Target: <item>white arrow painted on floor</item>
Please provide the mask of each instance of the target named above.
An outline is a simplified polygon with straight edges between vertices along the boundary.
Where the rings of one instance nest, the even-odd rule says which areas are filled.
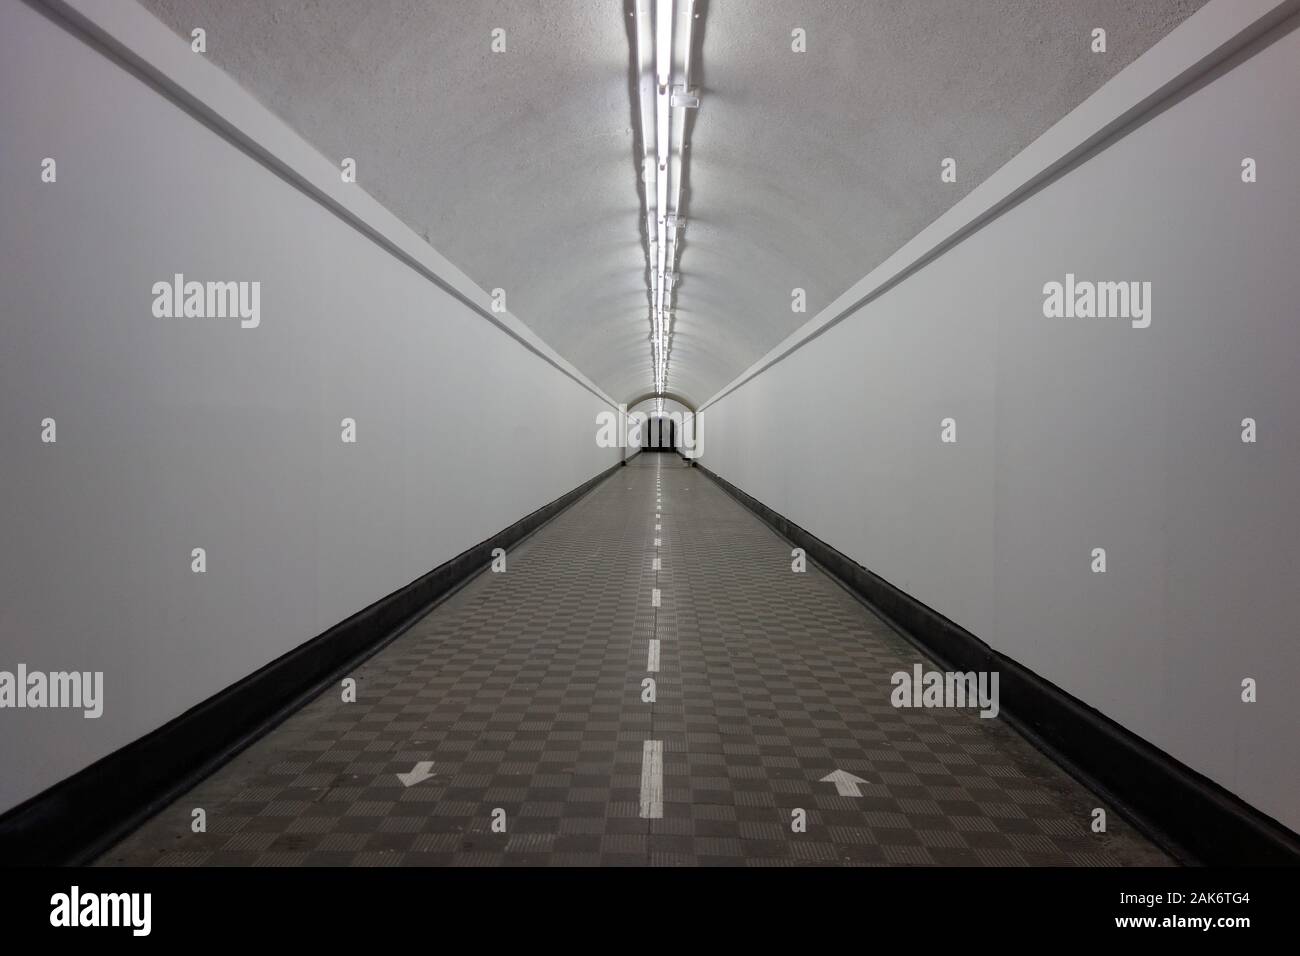
[[[413,769],[408,773],[398,773],[397,776],[406,788],[427,780],[436,775],[433,773],[434,761],[421,761],[416,763]]]
[[[821,782],[834,782],[839,796],[859,797],[862,795],[858,785],[869,782],[863,779],[845,771],[837,769],[821,779]]]

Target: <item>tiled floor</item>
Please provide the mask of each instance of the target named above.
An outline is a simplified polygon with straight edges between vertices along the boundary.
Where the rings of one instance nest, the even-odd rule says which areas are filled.
[[[1169,859],[1111,811],[1104,834],[1091,832],[1092,809],[1104,805],[998,719],[982,719],[974,709],[894,709],[890,674],[927,660],[818,569],[792,573],[790,547],[701,473],[670,455],[643,454],[513,551],[505,573],[483,573],[355,673],[359,700],[345,704],[337,687],[321,696],[101,858],[100,864],[165,865],[1160,865]],[[858,796],[842,795],[823,778],[838,769],[859,777]],[[647,752],[647,740],[662,743],[662,791]],[[433,776],[406,786],[399,776],[430,760]],[[206,833],[191,832],[195,808],[206,811]],[[643,702],[647,677],[655,680],[655,702]],[[658,641],[658,670],[650,673],[651,639]],[[804,811],[807,831],[795,833],[796,810]]]

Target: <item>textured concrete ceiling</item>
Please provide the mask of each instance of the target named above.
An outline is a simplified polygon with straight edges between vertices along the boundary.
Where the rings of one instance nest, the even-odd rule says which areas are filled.
[[[668,387],[696,403],[703,401],[884,259],[1207,0],[702,0],[695,78],[704,97],[691,134],[675,332]],[[626,3],[607,0],[140,0],[186,38],[195,25],[208,30],[208,56],[329,156],[357,159],[360,184],[485,288],[505,288],[511,311],[617,400],[643,395],[653,380]],[[950,155],[958,161],[958,184],[940,184],[939,162]],[[1108,53],[1089,51],[1092,28],[1107,29]],[[806,289],[807,313],[791,312],[791,289]],[[791,52],[791,30],[806,29],[807,53]],[[506,30],[506,53],[490,52],[492,29]]]

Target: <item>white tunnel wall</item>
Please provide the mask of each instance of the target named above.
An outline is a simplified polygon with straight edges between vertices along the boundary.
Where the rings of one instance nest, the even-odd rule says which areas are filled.
[[[104,671],[104,716],[91,720],[72,710],[4,710],[0,723],[0,812],[142,735],[620,461],[620,450],[595,444],[596,415],[611,406],[115,64],[22,3],[0,3],[1,296],[5,347],[0,356],[0,653],[0,669]],[[243,330],[238,319],[154,318],[151,286],[178,271],[192,279],[261,281],[261,325]],[[57,158],[57,184],[40,183],[41,160]],[[57,421],[57,443],[41,443],[42,419]],[[206,549],[207,572],[191,572],[191,550]],[[341,442],[343,418],[357,421],[357,443]]]
[[[724,478],[990,644],[1294,829],[1300,826],[1300,699],[1293,688],[1300,671],[1300,518],[1295,507],[1300,461],[1300,196],[1293,173],[1300,137],[1298,30],[1187,96],[996,219],[831,329],[702,411],[708,434],[703,462]],[[1122,319],[1045,319],[1043,285],[1071,273],[1086,280],[1152,281],[1152,326],[1138,330]],[[1242,443],[1242,419],[1257,419],[1259,443]],[[1255,157],[1260,181],[1241,183],[1241,162]],[[1258,703],[1242,703],[1242,679],[1258,680]],[[1106,548],[1108,572],[1091,573],[1091,551]],[[956,421],[957,443],[940,442],[941,419]]]

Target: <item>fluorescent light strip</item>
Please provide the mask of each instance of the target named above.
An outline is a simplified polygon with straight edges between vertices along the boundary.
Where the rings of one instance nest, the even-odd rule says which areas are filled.
[[[655,20],[656,40],[656,63],[658,84],[662,87],[669,85],[671,70],[673,0],[657,0]]]
[[[652,362],[656,393],[665,391],[672,336],[672,298],[676,281],[682,174],[684,169],[684,141],[686,121],[683,107],[673,108],[671,102],[674,88],[689,88],[690,50],[694,16],[694,0],[637,0],[636,49],[640,81],[640,99],[649,273],[650,281]],[[670,218],[675,227],[668,228]]]

